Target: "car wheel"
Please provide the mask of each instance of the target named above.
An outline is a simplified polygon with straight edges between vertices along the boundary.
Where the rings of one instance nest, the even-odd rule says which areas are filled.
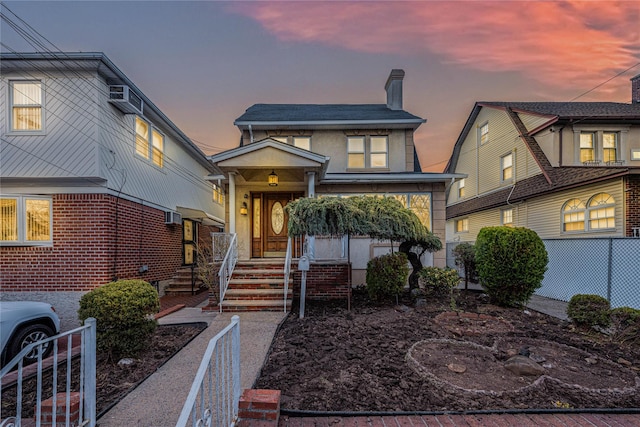
[[[53,336],[54,334],[51,328],[45,325],[38,324],[34,324],[21,329],[12,340],[10,347],[10,355],[8,359],[9,361],[18,354],[22,349],[31,344]],[[37,361],[40,349],[37,347],[25,355],[23,359],[25,365],[33,363]],[[46,357],[52,352],[53,346],[53,342],[48,342],[42,346],[42,358]]]

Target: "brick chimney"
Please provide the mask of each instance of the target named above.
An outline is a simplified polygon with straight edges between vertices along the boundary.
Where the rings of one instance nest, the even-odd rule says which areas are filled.
[[[640,103],[640,74],[631,79],[632,85],[632,104],[635,104]]]
[[[395,110],[403,110],[403,89],[402,85],[404,76],[405,74],[404,70],[398,69],[392,69],[390,74],[385,85],[385,88],[387,96],[387,100],[386,104],[388,109]]]

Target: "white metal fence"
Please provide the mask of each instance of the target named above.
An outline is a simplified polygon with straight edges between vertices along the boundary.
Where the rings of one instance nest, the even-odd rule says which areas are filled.
[[[51,420],[57,420],[56,426],[74,426],[76,417],[81,426],[95,427],[96,423],[96,319],[88,318],[83,326],[31,344],[26,347],[0,370],[0,426],[5,427],[11,426],[32,425],[40,426],[49,420],[47,425],[51,425]],[[25,355],[37,353],[37,360],[33,365],[25,366],[23,360]],[[44,414],[42,402],[50,397],[52,403],[51,414]],[[72,413],[73,394],[79,398],[78,414]],[[52,346],[52,356],[43,360],[42,355],[47,346]],[[74,349],[79,349],[78,355]]]
[[[227,427],[232,426],[237,422],[240,393],[240,333],[239,316],[235,315],[231,318],[231,323],[210,340],[179,418],[176,427],[197,426],[210,426]]]

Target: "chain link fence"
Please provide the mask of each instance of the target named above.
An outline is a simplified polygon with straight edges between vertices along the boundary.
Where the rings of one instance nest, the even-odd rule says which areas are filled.
[[[548,269],[544,277],[541,288],[536,291],[537,295],[568,302],[574,294],[596,294],[608,299],[613,307],[627,306],[640,309],[640,238],[577,238],[575,239],[543,239],[549,258]],[[452,253],[457,243],[447,243],[447,265],[455,268],[455,258]]]

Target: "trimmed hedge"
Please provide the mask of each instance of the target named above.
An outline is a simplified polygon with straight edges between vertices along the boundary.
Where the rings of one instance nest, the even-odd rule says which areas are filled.
[[[82,296],[78,313],[79,318],[82,322],[91,316],[97,320],[97,346],[99,350],[107,352],[113,361],[124,357],[134,357],[146,346],[157,325],[153,316],[159,309],[159,300],[158,295],[153,286],[142,280],[119,280],[97,288]]]
[[[501,226],[482,228],[478,235],[475,246],[476,251],[475,256],[477,269],[481,285],[494,302],[503,306],[523,306],[541,285],[544,274],[547,269],[548,257],[545,247],[541,239],[533,230],[521,227],[512,227]]]
[[[379,256],[368,261],[366,275],[366,288],[370,298],[375,300],[379,300],[390,297],[394,297],[400,294],[406,285],[409,272],[408,261],[404,253],[401,252]]]
[[[598,295],[586,294],[577,294],[572,297],[569,302],[567,308],[567,315],[572,321],[579,325],[592,327],[595,326],[608,327],[611,323],[611,311],[610,302],[605,298]]]

